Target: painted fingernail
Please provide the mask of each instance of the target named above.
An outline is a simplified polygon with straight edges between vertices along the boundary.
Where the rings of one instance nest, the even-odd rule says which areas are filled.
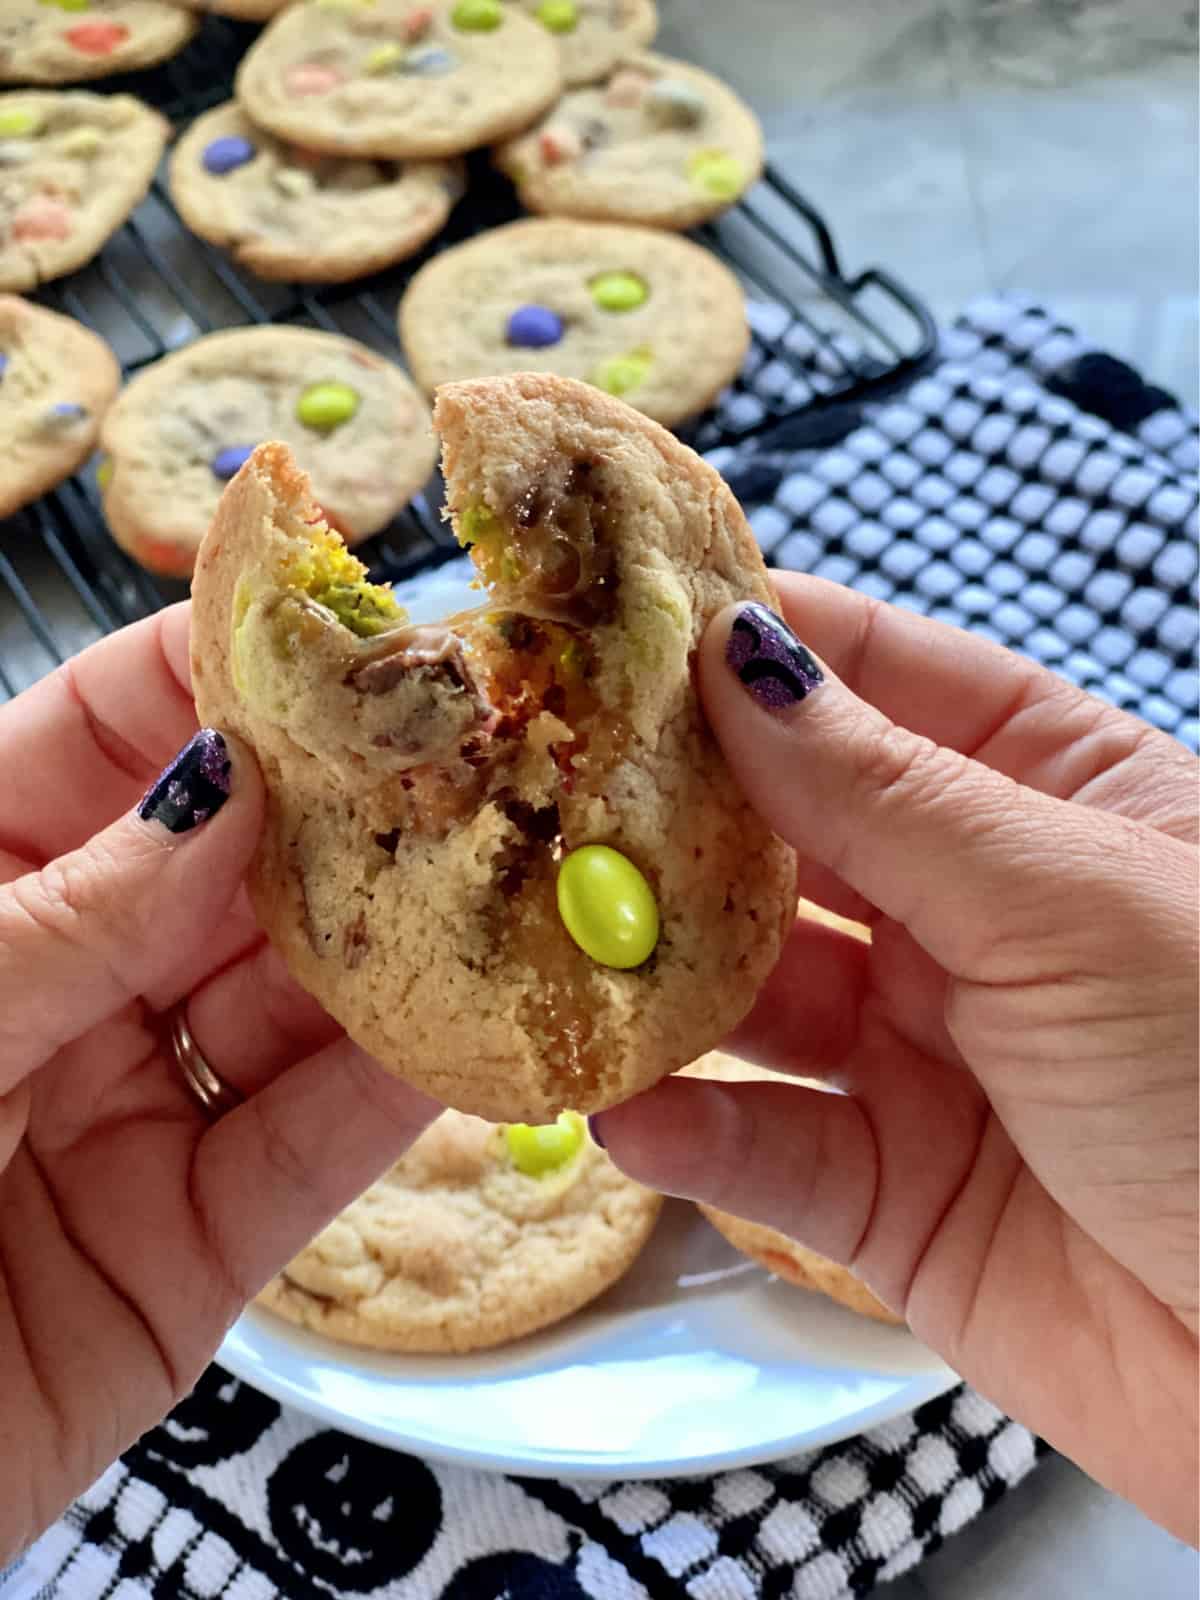
[[[224,805],[231,792],[231,764],[226,741],[219,732],[207,728],[199,731],[164,770],[139,804],[136,812],[142,820],[161,824],[172,834],[184,834],[208,820]]]
[[[726,661],[741,682],[760,704],[772,711],[786,710],[802,701],[824,682],[824,676],[815,659],[780,618],[760,603],[746,603],[739,608],[732,624],[726,647]]]
[[[589,1115],[586,1119],[589,1133],[592,1140],[600,1149],[606,1150],[607,1146],[600,1129],[599,1122],[599,1113]]]

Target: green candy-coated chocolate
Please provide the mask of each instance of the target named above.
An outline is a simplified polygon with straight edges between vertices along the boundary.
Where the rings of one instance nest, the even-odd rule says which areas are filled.
[[[653,360],[648,352],[634,351],[627,354],[609,358],[599,363],[589,376],[589,380],[593,385],[614,396],[619,397],[640,386],[648,378]]]
[[[36,134],[40,129],[43,119],[37,111],[30,107],[17,105],[0,109],[0,138],[20,138]]]
[[[567,931],[578,946],[597,964],[623,970],[640,966],[655,951],[661,924],[656,900],[642,872],[621,853],[605,845],[585,845],[567,855],[560,867],[556,884],[557,909]]]
[[[688,163],[687,172],[692,183],[717,198],[727,200],[735,199],[745,185],[746,174],[741,162],[728,153],[718,150],[704,150],[696,153]]]
[[[601,309],[614,312],[628,311],[640,307],[648,298],[649,288],[644,279],[632,272],[612,271],[599,274],[590,280],[589,287],[594,304]]]
[[[503,19],[503,8],[499,0],[459,0],[451,14],[451,20],[454,26],[463,31],[492,31],[499,27]]]
[[[303,425],[318,431],[330,431],[350,420],[359,408],[360,398],[357,392],[347,384],[339,382],[322,382],[311,385],[301,394],[296,407],[296,416]]]
[[[582,1149],[586,1136],[586,1123],[577,1112],[563,1111],[554,1124],[542,1126],[512,1123],[505,1126],[505,1141],[509,1157],[519,1171],[528,1177],[539,1178],[561,1169],[574,1159]]]
[[[574,0],[543,0],[536,13],[537,18],[547,30],[556,33],[566,33],[571,31],[577,26],[578,15]]]

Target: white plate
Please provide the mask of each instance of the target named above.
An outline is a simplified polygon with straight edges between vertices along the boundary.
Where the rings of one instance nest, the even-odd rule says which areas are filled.
[[[580,1314],[546,1333],[481,1356],[426,1358],[361,1352],[295,1328],[254,1307],[232,1328],[217,1358],[251,1385],[332,1425],[377,1443],[447,1462],[534,1476],[626,1478],[697,1474],[770,1460],[855,1434],[911,1409],[953,1386],[957,1376],[906,1331],[863,1319],[820,1297],[783,1284],[739,1256],[690,1206],[671,1201],[637,1266],[612,1291]]]

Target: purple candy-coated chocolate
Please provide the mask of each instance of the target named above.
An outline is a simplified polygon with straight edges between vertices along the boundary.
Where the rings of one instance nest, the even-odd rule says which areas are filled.
[[[524,348],[544,348],[557,344],[563,336],[564,326],[562,318],[548,308],[540,305],[525,305],[516,309],[508,320],[506,336],[509,345]]]
[[[0,378],[2,378],[8,364],[8,357],[2,353],[0,353]]]
[[[246,138],[239,136],[224,136],[214,140],[205,147],[202,157],[202,165],[212,175],[225,175],[252,160],[256,153],[255,146]]]
[[[228,481],[238,472],[253,452],[254,445],[238,445],[223,448],[212,459],[210,465],[214,476],[223,481]]]

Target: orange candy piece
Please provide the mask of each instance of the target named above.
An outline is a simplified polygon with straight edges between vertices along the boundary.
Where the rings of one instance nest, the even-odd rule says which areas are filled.
[[[345,75],[336,68],[313,62],[296,65],[285,74],[284,85],[288,92],[300,96],[306,96],[327,93],[345,81]]]
[[[63,201],[48,195],[35,195],[19,208],[12,218],[12,234],[17,241],[28,242],[65,239],[73,232],[74,223],[70,209]]]
[[[109,54],[130,37],[130,29],[122,24],[99,21],[76,25],[66,31],[65,36],[72,47],[85,55],[102,56]]]

